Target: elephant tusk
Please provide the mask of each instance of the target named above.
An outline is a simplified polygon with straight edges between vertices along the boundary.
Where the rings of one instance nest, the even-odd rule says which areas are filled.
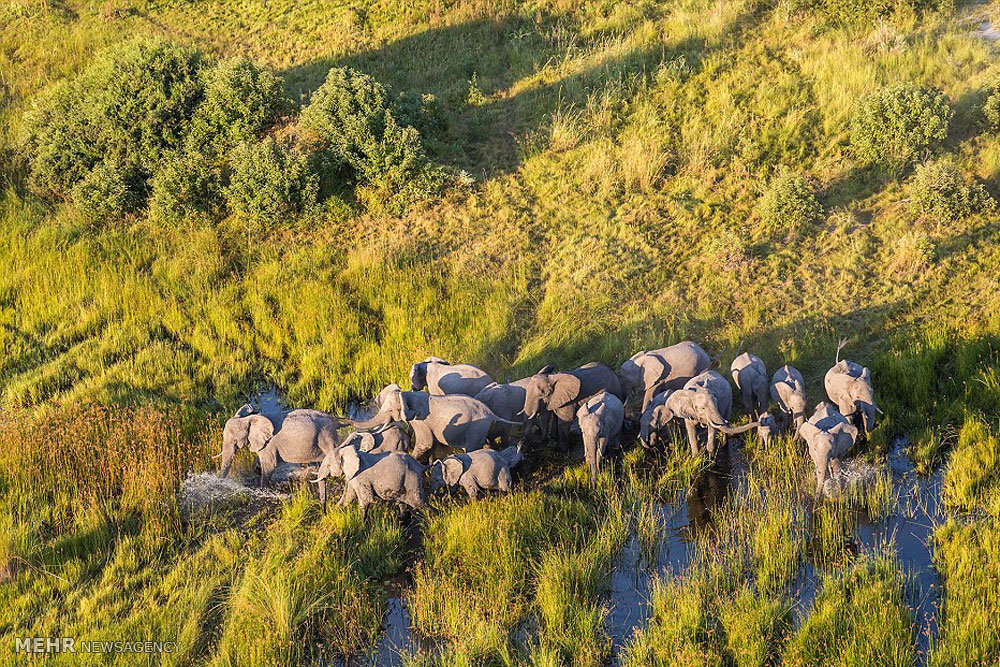
[[[224,454],[224,452],[220,452],[220,453],[211,457],[213,460],[216,459],[221,458]]]
[[[881,410],[876,404],[875,408],[876,412],[881,415],[883,415],[885,414],[883,410]]]

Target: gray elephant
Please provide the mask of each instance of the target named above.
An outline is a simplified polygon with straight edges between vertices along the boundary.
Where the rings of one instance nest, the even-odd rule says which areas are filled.
[[[840,472],[840,463],[857,439],[858,431],[832,404],[823,402],[817,405],[814,414],[798,428],[798,434],[807,443],[810,455],[814,463],[817,483],[816,494],[821,496],[828,471],[835,475]]]
[[[431,465],[431,493],[436,494],[443,490],[451,490],[458,486],[462,487],[473,500],[477,499],[481,491],[494,491],[509,492],[511,487],[511,471],[522,459],[521,448],[516,446],[501,450],[483,449],[463,454],[453,455]]]
[[[432,395],[419,391],[405,391],[397,388],[386,394],[379,410],[370,420],[349,422],[359,430],[369,430],[384,426],[392,422],[407,422],[412,429],[414,443],[413,456],[419,458],[431,451],[435,442],[467,452],[482,448],[486,443],[490,428],[498,422],[516,425],[520,423],[501,419],[480,401],[466,395]]]
[[[757,434],[759,440],[765,447],[769,447],[775,438],[780,432],[780,428],[774,416],[766,411],[759,415],[758,419]]]
[[[684,341],[673,345],[655,350],[638,352],[622,364],[620,371],[623,393],[622,397],[625,401],[633,392],[641,391],[643,395],[642,410],[644,411],[655,394],[665,389],[676,390],[682,388],[688,380],[706,371],[712,366],[713,360],[699,345],[690,341]]]
[[[824,383],[826,392],[831,401],[837,405],[842,415],[854,424],[859,425],[867,437],[876,427],[876,415],[882,412],[875,403],[869,370],[852,361],[838,359],[841,347],[838,346],[837,363],[826,372]]]
[[[673,391],[668,389],[655,394],[641,415],[639,438],[641,444],[647,448],[655,447],[669,423],[670,419],[665,410],[660,410],[665,404],[667,399]]]
[[[279,456],[286,463],[301,464],[320,463],[328,452],[338,447],[340,440],[337,429],[343,425],[329,414],[317,410],[301,409],[288,412],[280,423],[276,424],[272,419],[258,413],[250,405],[244,405],[224,426],[222,452],[217,456],[222,458],[219,475],[223,477],[228,476],[235,453],[240,449],[247,448],[258,456],[261,468],[261,487],[268,486]],[[320,498],[325,502],[326,492],[325,484],[320,484],[319,489]]]
[[[345,506],[356,499],[364,516],[367,506],[379,499],[395,503],[402,510],[408,507],[415,510],[426,504],[426,495],[422,477],[427,468],[407,454],[399,452],[390,452],[374,456],[380,457],[372,465],[359,471],[346,482],[345,490],[337,505]]]
[[[741,394],[741,401],[746,414],[755,417],[767,410],[769,384],[766,366],[760,358],[752,354],[745,352],[735,358],[731,365],[731,373],[734,381]]]
[[[359,451],[373,453],[393,451],[405,452],[409,450],[411,439],[406,429],[398,424],[392,423],[385,428],[372,431],[356,431],[347,436],[341,443],[341,447],[350,446],[356,447]]]
[[[778,411],[783,418],[786,426],[794,421],[795,432],[805,422],[806,400],[806,395],[803,377],[799,370],[789,365],[784,365],[775,372],[771,379],[770,394],[771,398],[777,405]]]
[[[661,420],[668,421],[676,418],[683,419],[693,457],[699,455],[698,438],[696,429],[699,425],[707,430],[707,447],[709,454],[714,456],[716,431],[728,435],[740,434],[758,426],[758,421],[736,428],[729,427],[729,423],[732,407],[732,390],[728,381],[716,371],[707,371],[689,380],[681,390],[672,392],[661,407],[657,408]]]
[[[411,367],[410,376],[413,391],[419,391],[425,388],[431,395],[452,395],[459,394],[473,397],[494,381],[484,370],[469,364],[452,364],[442,359],[435,357],[430,357],[420,362],[416,363]]]
[[[474,397],[486,405],[498,416],[506,420],[521,423],[522,427],[522,441],[527,440],[531,426],[544,430],[547,415],[547,411],[538,415],[533,419],[529,419],[524,413],[524,406],[528,387],[532,380],[532,376],[504,384],[490,383]],[[489,436],[491,438],[500,438],[504,445],[508,445],[511,437],[512,425],[496,422]],[[553,367],[549,365],[539,370],[536,374],[544,374],[552,372]]]
[[[583,437],[585,457],[592,474],[592,484],[596,484],[598,472],[608,446],[616,446],[620,444],[624,415],[624,405],[619,397],[607,391],[602,391],[588,399],[578,408],[577,415]]]
[[[568,448],[570,427],[575,417],[579,403],[583,400],[601,391],[607,391],[620,399],[624,397],[619,377],[613,370],[604,364],[595,362],[587,364],[571,371],[565,372],[540,373],[532,376],[527,386],[523,413],[529,418],[534,418],[546,409],[557,419],[557,431],[558,441],[564,450]]]
[[[335,478],[342,477],[348,482],[359,473],[375,464],[382,459],[388,456],[394,452],[383,452],[371,453],[359,450],[353,445],[343,445],[328,452],[321,463],[313,482],[317,484],[323,484],[330,477]],[[323,502],[323,508],[326,509],[325,496]]]

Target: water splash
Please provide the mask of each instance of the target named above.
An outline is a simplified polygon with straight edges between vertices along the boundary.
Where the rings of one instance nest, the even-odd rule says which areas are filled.
[[[249,487],[238,480],[230,477],[222,478],[214,472],[205,471],[197,473],[190,472],[181,485],[180,494],[183,507],[191,511],[224,503],[247,503],[255,501],[286,501],[289,495],[275,490]]]

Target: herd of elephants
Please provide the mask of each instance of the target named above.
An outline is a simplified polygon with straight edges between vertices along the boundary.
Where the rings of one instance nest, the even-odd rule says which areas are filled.
[[[794,433],[804,441],[815,465],[817,494],[821,494],[829,470],[837,474],[841,461],[861,433],[869,434],[879,413],[867,367],[839,358],[843,342],[837,349],[836,362],[825,375],[825,390],[830,402],[820,402],[808,418],[803,374],[786,364],[770,376],[761,358],[745,352],[732,361],[731,375],[751,423],[732,428],[733,392],[729,380],[710,368],[717,363],[698,343],[684,341],[661,349],[637,352],[616,371],[602,363],[590,363],[566,372],[547,366],[528,378],[498,384],[481,368],[430,357],[411,366],[411,391],[390,383],[375,398],[375,415],[360,422],[311,409],[292,410],[280,418],[265,415],[246,404],[225,424],[220,475],[227,477],[236,451],[247,448],[259,457],[262,486],[267,486],[278,462],[320,465],[314,480],[325,508],[327,478],[342,477],[346,483],[340,506],[357,501],[363,513],[368,504],[381,500],[416,509],[426,502],[424,475],[430,469],[430,493],[462,487],[473,500],[483,491],[509,491],[512,469],[521,460],[523,443],[554,434],[566,452],[576,424],[582,437],[585,457],[595,480],[607,447],[620,445],[625,419],[625,404],[632,395],[642,393],[639,441],[646,447],[656,447],[672,424],[683,422],[693,455],[697,457],[702,436],[709,456],[714,456],[716,436],[726,437],[755,429],[765,446],[780,432]],[[420,461],[430,459],[435,443],[460,451],[426,466]],[[351,425],[356,430],[341,441],[338,429]],[[520,444],[510,446],[516,435]]]

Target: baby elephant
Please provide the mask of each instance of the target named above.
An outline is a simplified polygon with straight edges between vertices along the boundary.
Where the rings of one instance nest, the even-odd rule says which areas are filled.
[[[615,445],[619,443],[623,425],[624,409],[622,401],[615,395],[606,391],[601,391],[588,399],[578,408],[577,417],[583,437],[586,460],[590,467],[592,475],[592,485],[596,485],[597,475],[605,452],[609,444]]]
[[[352,446],[362,452],[369,452],[373,453],[394,451],[405,452],[409,450],[410,444],[410,437],[407,431],[398,424],[394,423],[379,431],[356,431],[347,436],[341,444],[341,447]]]
[[[751,417],[758,416],[767,409],[769,384],[765,364],[760,358],[752,354],[745,352],[734,359],[731,366],[731,372],[734,382],[741,393],[741,398],[745,413]]]
[[[657,445],[670,421],[668,414],[663,408],[672,391],[668,389],[655,394],[641,415],[639,438],[641,444],[648,449]]]
[[[758,438],[765,447],[769,447],[774,438],[780,432],[780,428],[775,417],[766,411],[761,413],[758,419],[757,434]]]
[[[431,468],[431,493],[436,494],[443,489],[451,490],[460,485],[473,500],[477,499],[480,492],[493,490],[509,492],[511,484],[511,470],[522,460],[521,447],[513,446],[499,451],[488,449],[482,449],[463,454],[457,454],[437,462]]]
[[[380,457],[374,464],[348,479],[344,493],[339,502],[338,506],[345,506],[356,499],[363,517],[367,506],[379,499],[395,503],[401,511],[408,507],[415,510],[423,506],[427,502],[422,477],[427,468],[409,455],[398,452],[391,452],[376,456]]]
[[[859,432],[832,404],[823,402],[816,406],[814,414],[798,430],[799,435],[807,443],[810,455],[814,462],[817,482],[816,491],[817,496],[821,495],[828,470],[835,475],[840,469],[840,462],[854,444]]]

